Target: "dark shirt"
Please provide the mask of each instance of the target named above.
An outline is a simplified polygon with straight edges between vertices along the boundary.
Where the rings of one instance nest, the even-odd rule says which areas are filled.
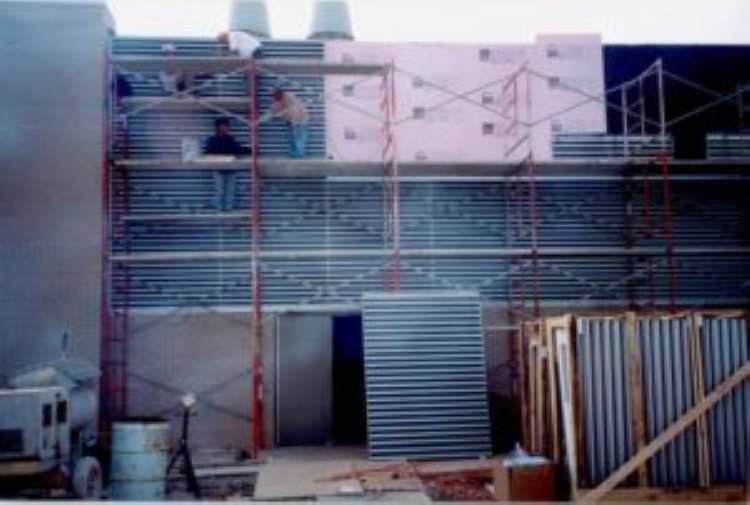
[[[132,87],[126,77],[118,73],[113,87],[117,96],[121,98],[124,97],[129,97],[133,95]]]
[[[229,135],[215,135],[208,138],[205,146],[204,153],[207,154],[234,155],[246,155],[251,154],[251,149],[243,146],[237,142],[233,136]]]

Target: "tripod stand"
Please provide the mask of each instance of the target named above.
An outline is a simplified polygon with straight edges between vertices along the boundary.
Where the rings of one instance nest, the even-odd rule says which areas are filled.
[[[182,470],[186,478],[188,491],[194,494],[196,498],[201,498],[201,493],[200,488],[192,461],[188,444],[189,422],[191,408],[195,401],[194,396],[191,401],[183,399],[182,430],[178,446],[169,463],[166,474],[168,476],[180,457],[183,461]]]

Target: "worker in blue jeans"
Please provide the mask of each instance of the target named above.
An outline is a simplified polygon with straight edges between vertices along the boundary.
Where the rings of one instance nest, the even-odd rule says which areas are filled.
[[[289,157],[294,159],[305,158],[307,150],[307,144],[309,133],[309,113],[307,108],[300,99],[295,96],[292,92],[277,87],[273,90],[272,97],[272,102],[269,110],[260,118],[259,122],[265,121],[278,116],[286,122],[288,130],[289,152]]]
[[[231,133],[231,127],[229,119],[224,117],[219,117],[215,122],[215,134],[207,139],[204,151],[205,154],[240,156],[251,154],[252,150],[239,144]],[[225,170],[222,169],[214,171],[214,179],[216,190],[216,209],[223,212],[232,210],[235,206],[235,200],[236,170],[232,169]]]

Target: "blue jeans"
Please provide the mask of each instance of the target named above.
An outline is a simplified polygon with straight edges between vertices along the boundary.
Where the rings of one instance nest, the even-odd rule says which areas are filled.
[[[215,195],[215,206],[218,211],[228,211],[233,210],[235,203],[235,187],[236,171],[230,170],[216,170],[214,173]]]
[[[289,155],[290,158],[297,159],[305,157],[309,132],[309,126],[307,122],[295,124],[290,122],[288,125]]]

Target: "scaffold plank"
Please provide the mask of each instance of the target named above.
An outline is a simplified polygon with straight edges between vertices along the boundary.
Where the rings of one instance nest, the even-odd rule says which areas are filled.
[[[112,63],[119,69],[130,72],[158,72],[229,73],[236,72],[248,67],[254,60],[230,56],[113,56]],[[259,72],[278,74],[313,75],[379,75],[385,71],[386,66],[379,64],[343,63],[327,62],[316,59],[285,59],[256,60]]]

